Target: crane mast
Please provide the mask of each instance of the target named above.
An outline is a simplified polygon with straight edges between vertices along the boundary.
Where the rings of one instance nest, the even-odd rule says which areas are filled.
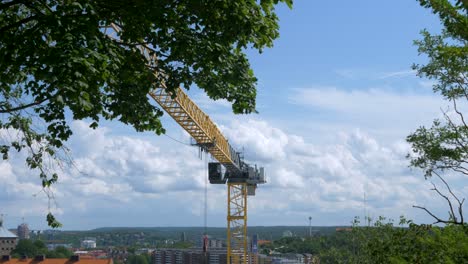
[[[217,161],[208,164],[209,176],[209,180],[211,184],[227,184],[227,263],[251,263],[248,259],[247,234],[247,195],[254,196],[257,184],[265,184],[264,169],[253,166],[246,163],[238,152],[236,152],[215,124],[188,96],[183,90],[179,87],[174,90],[173,94],[168,92],[166,85],[163,83],[159,86],[154,85],[148,95],[155,100],[181,127],[191,135],[198,145],[207,150]],[[157,58],[150,48],[144,45],[135,45],[145,57],[149,66],[155,66],[157,62]],[[113,23],[110,26],[116,34],[122,30]],[[112,36],[112,32],[106,33],[111,39],[118,39],[118,36]],[[154,71],[155,76],[161,73]]]

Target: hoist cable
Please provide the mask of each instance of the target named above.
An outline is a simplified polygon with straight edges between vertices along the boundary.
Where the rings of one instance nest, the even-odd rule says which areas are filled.
[[[164,135],[171,139],[172,140],[181,144],[189,146],[194,146],[188,143],[183,142],[172,137],[167,134],[162,134]]]

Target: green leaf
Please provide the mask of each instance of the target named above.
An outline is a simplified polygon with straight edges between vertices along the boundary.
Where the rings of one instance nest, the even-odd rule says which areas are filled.
[[[46,217],[46,220],[49,226],[53,228],[58,228],[62,227],[62,224],[56,220],[56,219],[53,214],[49,212]]]
[[[43,155],[59,160],[61,149],[72,134],[69,117],[78,120],[92,120],[90,127],[97,128],[101,117],[108,120],[118,120],[133,127],[137,131],[153,131],[158,135],[165,132],[160,119],[163,112],[148,99],[149,90],[165,84],[170,92],[183,85],[187,89],[194,84],[214,99],[225,99],[231,102],[234,113],[256,113],[256,88],[257,82],[245,53],[246,47],[260,50],[273,45],[273,41],[279,36],[278,18],[275,13],[275,5],[282,3],[292,7],[292,0],[232,1],[178,1],[167,5],[159,1],[121,1],[117,4],[107,1],[85,1],[46,1],[47,5],[40,1],[30,1],[26,4],[13,4],[0,12],[0,55],[0,90],[5,102],[0,102],[0,108],[7,109],[21,102],[39,102],[24,111],[4,114],[1,129],[16,129],[23,134],[15,144],[8,143],[0,151],[4,159],[8,159],[8,148],[35,150],[35,146],[43,146],[39,153],[27,154],[26,161],[29,168],[39,171],[48,171]],[[146,42],[157,58],[149,62],[137,47],[139,42]],[[113,31],[101,27],[115,22],[121,25],[121,30],[111,38],[105,34]],[[44,187],[50,187],[55,181],[53,171],[50,178],[39,173]],[[21,24],[26,16],[32,20]]]

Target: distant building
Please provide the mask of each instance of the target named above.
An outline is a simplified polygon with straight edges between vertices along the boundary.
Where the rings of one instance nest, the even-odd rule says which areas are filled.
[[[73,248],[72,247],[72,244],[62,243],[50,243],[45,245],[47,246],[47,247],[49,251],[55,250],[55,249],[59,247],[63,247],[69,249]]]
[[[223,247],[223,242],[222,240],[214,239],[209,239],[209,245],[208,247],[212,249],[219,249]]]
[[[155,250],[156,249],[148,248],[138,248],[140,249],[136,249],[135,252],[136,255],[147,254],[152,254]]]
[[[152,264],[226,264],[227,256],[226,250],[210,250],[205,253],[200,249],[159,249],[154,252],[152,258]]]
[[[84,249],[92,248],[96,248],[96,241],[94,240],[84,240],[82,241],[81,242],[81,248],[86,248]]]
[[[187,241],[186,234],[187,233],[183,232],[181,234],[181,242],[186,242]]]
[[[293,233],[289,230],[285,230],[287,231],[284,231],[282,236],[285,237],[292,237],[293,235]]]
[[[90,252],[82,250],[78,250],[73,252],[74,255],[83,256],[88,254]]]
[[[291,253],[286,253],[282,254],[278,253],[273,255],[267,256],[262,254],[258,254],[257,257],[257,264],[320,264],[320,260],[318,257],[308,253],[301,254]],[[252,263],[254,263],[253,260]]]
[[[0,256],[9,255],[10,255],[12,250],[15,249],[17,242],[17,236],[8,230],[3,226],[3,220],[0,216]]]
[[[88,258],[101,259],[105,259],[109,258],[109,254],[106,251],[102,250],[90,250],[92,251],[87,251],[87,253],[82,253],[79,251],[78,251],[74,253],[76,254],[74,255],[79,255],[81,259]],[[77,252],[78,252],[80,253],[78,254]]]
[[[29,226],[25,223],[21,223],[17,228],[17,234],[19,239],[29,239],[30,237],[30,233]]]
[[[258,236],[259,235],[255,234],[252,236],[252,240],[250,242],[250,247],[251,245],[250,252],[251,252],[255,254],[259,253],[258,252]]]

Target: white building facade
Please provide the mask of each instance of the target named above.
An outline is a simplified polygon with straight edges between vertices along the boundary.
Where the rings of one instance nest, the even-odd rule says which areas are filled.
[[[16,249],[17,240],[17,236],[8,230],[3,226],[3,219],[0,218],[0,256],[10,255],[12,250]]]

